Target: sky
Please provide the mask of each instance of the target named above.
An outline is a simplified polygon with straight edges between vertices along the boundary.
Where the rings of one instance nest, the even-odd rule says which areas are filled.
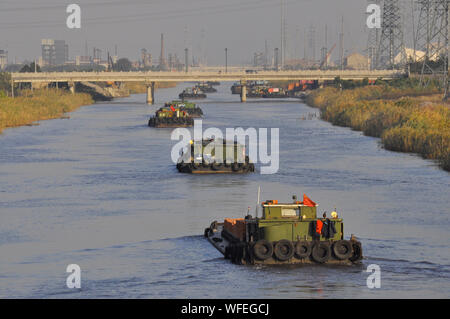
[[[41,56],[40,42],[43,38],[66,40],[69,46],[69,55],[72,60],[77,55],[84,55],[86,40],[90,56],[94,47],[101,49],[105,58],[107,50],[113,55],[117,44],[118,56],[138,60],[141,48],[146,48],[156,61],[160,56],[160,34],[164,32],[166,53],[172,53],[184,58],[184,48],[188,47],[190,53],[199,58],[205,59],[208,65],[223,65],[225,58],[224,48],[228,48],[228,61],[231,66],[252,61],[254,52],[263,52],[267,41],[268,50],[271,54],[274,48],[280,46],[281,23],[281,0],[68,0],[0,0],[0,49],[8,49],[10,61],[32,60]],[[365,49],[367,41],[366,10],[368,4],[367,0],[285,0],[287,7],[286,29],[287,39],[286,59],[293,58],[300,58],[304,56],[305,39],[311,26],[315,27],[316,59],[320,59],[320,48],[324,46],[325,39],[325,24],[328,28],[328,49],[337,43],[341,17],[344,17],[344,46],[347,53],[361,52]],[[69,29],[66,25],[66,7],[73,2],[81,7],[81,29]],[[338,59],[338,50],[334,50],[332,60]],[[312,56],[311,50],[307,50],[307,55]]]

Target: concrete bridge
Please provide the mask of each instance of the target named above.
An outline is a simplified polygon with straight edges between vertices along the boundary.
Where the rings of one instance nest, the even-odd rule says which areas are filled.
[[[407,73],[396,70],[377,70],[373,71],[363,70],[303,70],[299,71],[258,71],[255,73],[247,73],[244,71],[233,71],[229,72],[215,71],[165,72],[71,72],[11,73],[11,85],[14,86],[14,83],[36,83],[67,82],[72,92],[75,93],[75,82],[106,82],[110,81],[119,82],[142,82],[147,83],[147,103],[152,104],[154,100],[154,90],[156,82],[192,82],[215,81],[240,81],[243,86],[241,97],[242,102],[246,102],[246,82],[255,80],[280,81],[315,80],[321,82],[328,80],[334,80],[337,76],[344,80],[361,80],[367,77],[369,80],[384,79],[389,79],[405,77]]]

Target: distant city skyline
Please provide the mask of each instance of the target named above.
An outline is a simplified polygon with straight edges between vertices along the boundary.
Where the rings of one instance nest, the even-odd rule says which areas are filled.
[[[81,8],[81,29],[67,29],[66,24],[66,8],[72,1],[45,0],[38,4],[30,0],[3,1],[0,5],[0,48],[9,51],[9,61],[33,60],[41,56],[41,39],[65,40],[70,49],[69,59],[85,55],[86,42],[91,56],[93,47],[101,49],[104,60],[109,51],[112,55],[117,45],[119,57],[126,57],[132,60],[139,60],[144,47],[156,60],[159,56],[160,48],[160,35],[164,32],[166,58],[169,53],[176,54],[180,57],[184,57],[184,48],[188,47],[190,55],[206,61],[210,65],[224,65],[224,48],[228,47],[228,63],[232,65],[253,62],[254,53],[268,51],[272,56],[274,48],[281,46],[281,0],[248,0],[244,2],[235,0],[222,1],[214,0],[156,0],[151,2],[140,0],[119,1],[115,0],[81,0],[76,2]],[[305,53],[311,57],[311,52],[315,52],[315,59],[321,59],[320,50],[325,44],[325,25],[328,29],[327,36],[328,49],[338,42],[340,29],[341,17],[344,17],[344,47],[347,53],[362,52],[366,47],[367,40],[366,13],[367,2],[362,0],[284,0],[287,7],[286,25],[286,59],[302,58]],[[311,26],[315,29],[315,49],[308,48],[308,33]],[[331,60],[338,60],[338,53],[336,49]]]

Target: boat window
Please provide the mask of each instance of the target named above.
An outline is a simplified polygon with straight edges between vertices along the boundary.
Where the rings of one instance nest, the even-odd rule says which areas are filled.
[[[282,209],[281,213],[282,217],[294,217],[298,216],[297,211],[296,209],[286,208],[282,208]]]

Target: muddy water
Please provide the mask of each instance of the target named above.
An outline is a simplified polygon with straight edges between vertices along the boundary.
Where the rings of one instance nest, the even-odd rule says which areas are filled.
[[[262,100],[240,104],[238,96],[230,94],[230,84],[221,83],[218,93],[209,94],[207,101],[197,102],[205,112],[204,127],[231,127],[280,128],[280,170],[274,175],[191,176],[178,173],[170,158],[170,150],[176,142],[170,140],[171,129],[154,129],[146,126],[148,118],[164,101],[175,98],[185,85],[156,91],[157,106],[144,105],[145,95],[136,95],[111,102],[84,107],[70,114],[70,119],[43,121],[39,126],[8,129],[0,137],[0,297],[67,298],[97,298],[102,297],[137,298],[281,298],[450,297],[449,200],[450,176],[430,162],[413,155],[389,152],[382,149],[376,140],[345,128],[335,127],[308,114],[317,112],[298,101]],[[355,234],[362,241],[366,257],[362,265],[357,267],[315,266],[277,267],[235,266],[226,260],[200,235],[212,220],[244,216],[249,206],[254,210],[257,186],[262,187],[262,198],[290,201],[292,194],[307,194],[320,205],[318,211],[331,211],[335,206],[344,219],[346,235]],[[65,286],[67,264],[79,264],[82,271],[82,289],[73,291]],[[381,267],[381,289],[368,289],[366,267],[375,263]]]

